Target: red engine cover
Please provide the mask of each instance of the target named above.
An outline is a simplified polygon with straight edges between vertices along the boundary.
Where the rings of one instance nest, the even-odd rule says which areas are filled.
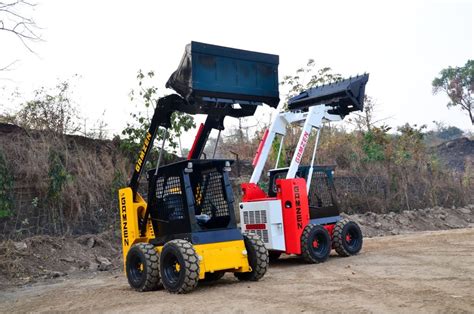
[[[282,204],[286,249],[286,253],[291,254],[301,254],[301,235],[304,229],[309,222],[310,217],[309,213],[308,198],[306,188],[306,181],[302,178],[298,178],[294,179],[276,179],[277,191],[277,198],[281,200]]]
[[[245,202],[261,200],[267,199],[268,197],[267,195],[257,184],[253,183],[243,183],[242,182],[241,187],[243,194],[242,201]]]

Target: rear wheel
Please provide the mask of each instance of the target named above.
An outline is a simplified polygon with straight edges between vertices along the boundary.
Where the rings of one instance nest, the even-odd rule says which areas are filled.
[[[160,282],[159,263],[159,253],[155,250],[153,245],[145,243],[139,243],[134,245],[133,245],[127,254],[126,261],[126,273],[128,281],[131,287],[140,292],[153,290],[157,289],[161,286]]]
[[[268,252],[259,236],[255,234],[248,233],[243,235],[248,258],[248,261],[251,268],[251,272],[239,273],[234,273],[235,277],[242,281],[257,281],[261,279],[265,274],[267,270],[269,262],[269,257]]]
[[[336,223],[334,228],[333,235],[333,245],[336,252],[341,256],[346,257],[352,255],[358,254],[362,248],[363,242],[363,236],[360,227],[354,222],[347,219],[342,219]]]
[[[319,263],[323,262],[327,260],[330,254],[331,248],[331,241],[330,236],[328,232],[324,227],[320,225],[308,224],[305,228],[302,234],[301,239],[301,255],[304,260],[309,263]]]
[[[192,290],[197,286],[199,279],[199,274],[200,270],[198,257],[191,243],[184,240],[178,239],[167,242],[164,246],[160,256],[160,272],[163,285],[170,293],[186,293]]]

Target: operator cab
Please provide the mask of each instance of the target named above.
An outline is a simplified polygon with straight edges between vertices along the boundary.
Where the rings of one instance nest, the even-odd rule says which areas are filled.
[[[334,176],[333,176],[336,165],[314,165],[311,178],[307,178],[310,173],[310,166],[300,166],[296,173],[296,178],[303,178],[306,180],[311,180],[310,190],[308,192],[308,196],[310,215],[310,219],[316,219],[328,217],[339,216],[340,212],[334,183]],[[289,167],[283,168],[273,169],[269,171],[269,178],[268,197],[277,197],[277,179],[286,179]]]
[[[228,173],[233,160],[210,160],[201,159],[197,160],[187,160],[178,162],[160,167],[155,177],[156,168],[148,171],[149,183],[149,211],[157,242],[164,242],[179,235],[189,234],[190,239],[199,241],[199,237],[193,237],[197,233],[207,231],[233,229],[237,230],[237,228],[233,206],[234,199]]]

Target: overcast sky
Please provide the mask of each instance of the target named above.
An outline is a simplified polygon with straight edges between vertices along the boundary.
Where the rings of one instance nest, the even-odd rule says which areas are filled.
[[[170,74],[177,68],[186,44],[192,40],[232,47],[276,54],[280,56],[279,75],[292,74],[310,58],[314,58],[319,65],[331,67],[345,77],[369,71],[370,78],[366,91],[379,105],[376,114],[378,118],[390,118],[385,122],[395,127],[406,122],[431,125],[434,119],[465,129],[473,130],[467,117],[458,110],[446,108],[447,96],[432,94],[431,81],[443,67],[462,65],[473,56],[473,2],[467,1],[271,1],[39,1],[32,15],[40,27],[44,42],[31,45],[37,55],[29,53],[17,39],[0,31],[0,67],[18,59],[12,71],[0,73],[0,84],[7,92],[16,87],[25,95],[41,86],[54,86],[58,79],[67,79],[76,74],[80,75],[73,97],[80,106],[82,113],[92,121],[104,112],[111,133],[120,133],[134,107],[128,99],[129,90],[136,85],[136,73],[138,69],[155,70],[157,74],[156,83],[161,93],[165,93],[164,85]]]

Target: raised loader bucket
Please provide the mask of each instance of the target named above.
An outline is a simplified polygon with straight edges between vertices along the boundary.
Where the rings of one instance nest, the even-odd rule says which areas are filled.
[[[179,67],[170,77],[165,86],[173,89],[191,104],[199,105],[212,103],[227,104],[258,105],[264,103],[276,108],[279,102],[278,66],[280,58],[276,55],[236,49],[196,42],[192,42],[187,45]]]
[[[363,107],[365,92],[365,86],[368,81],[369,74],[362,75],[347,79],[334,83],[315,87],[307,90],[296,96],[291,98],[288,102],[288,108],[291,110],[302,110],[312,106],[323,104],[334,108],[328,111],[329,113],[344,116],[353,111],[363,111]]]

